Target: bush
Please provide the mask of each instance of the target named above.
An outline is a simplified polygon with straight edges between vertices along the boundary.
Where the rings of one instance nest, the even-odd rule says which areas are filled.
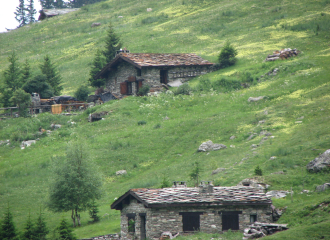
[[[220,53],[218,57],[218,60],[221,68],[225,68],[234,65],[237,61],[236,54],[237,56],[237,51],[233,46],[232,47],[228,41],[224,44],[226,45],[222,48]]]
[[[212,87],[211,81],[208,79],[201,79],[196,87],[196,90],[199,91],[209,91]]]
[[[141,120],[143,121],[139,121],[138,124],[139,125],[144,125],[148,122]]]
[[[262,176],[262,174],[263,176],[262,171],[259,166],[257,166],[254,171],[254,174],[257,176]]]
[[[176,91],[173,93],[176,95],[182,94],[185,95],[189,95],[192,90],[188,84],[186,83],[178,87]]]
[[[215,89],[219,89],[219,87],[222,87],[228,89],[226,90],[241,89],[241,82],[236,80],[231,80],[231,81],[224,78],[221,79],[216,81],[212,83],[212,87]]]
[[[76,91],[74,95],[77,100],[82,101],[86,101],[88,97],[89,93],[89,90],[87,86],[83,85],[81,85]]]
[[[145,85],[143,86],[139,89],[138,94],[140,96],[146,96],[148,93],[150,89],[149,85]]]

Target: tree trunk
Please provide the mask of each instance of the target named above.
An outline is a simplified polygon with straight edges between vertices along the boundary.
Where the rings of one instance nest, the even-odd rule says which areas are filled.
[[[71,217],[73,221],[73,227],[76,227],[76,220],[75,222],[76,219],[74,213],[74,209],[72,209],[72,212]]]
[[[77,217],[78,226],[81,226],[80,217],[80,213],[79,215],[76,207],[75,211],[76,219]]]

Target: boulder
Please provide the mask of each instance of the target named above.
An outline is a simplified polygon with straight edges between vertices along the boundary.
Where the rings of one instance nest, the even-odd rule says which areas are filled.
[[[283,198],[287,196],[290,192],[289,191],[273,190],[274,191],[270,191],[266,193],[267,196],[273,198]]]
[[[31,145],[36,143],[36,140],[29,140],[27,141],[22,141],[21,145],[21,149],[25,149],[25,147],[27,147],[31,146]]]
[[[108,112],[104,111],[103,112],[93,113],[94,114],[89,114],[88,121],[91,122],[98,121],[103,119],[102,117],[108,114]]]
[[[231,136],[230,139],[231,140],[235,139],[237,137],[235,136]]]
[[[198,151],[201,152],[214,151],[227,148],[225,145],[221,144],[214,143],[210,140],[206,142],[204,142],[199,146]]]
[[[213,175],[217,174],[226,170],[226,168],[217,168],[217,169],[212,171],[212,175]]]
[[[330,168],[330,149],[328,149],[322,154],[318,157],[313,160],[307,164],[307,170],[310,172],[319,172],[322,170],[326,170],[324,169]]]
[[[322,185],[320,185],[316,187],[316,191],[318,192],[322,192],[330,188],[330,183],[325,183]]]
[[[251,187],[263,190],[269,188],[270,186],[270,185],[263,183],[259,181],[257,180],[259,179],[250,178],[246,178],[248,179],[245,179],[238,183],[237,186],[240,186]]]
[[[266,97],[264,96],[261,96],[257,97],[250,97],[248,98],[248,102],[256,102],[264,99]]]
[[[119,175],[126,175],[127,173],[127,171],[125,170],[120,170],[116,172],[117,177]]]
[[[94,22],[96,23],[92,23],[91,26],[92,27],[96,27],[101,25],[101,23],[99,22]]]

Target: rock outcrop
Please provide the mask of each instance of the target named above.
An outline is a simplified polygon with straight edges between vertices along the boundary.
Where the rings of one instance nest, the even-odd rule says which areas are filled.
[[[222,149],[226,149],[228,147],[224,146],[226,145],[214,143],[210,140],[206,142],[204,142],[199,146],[198,151],[201,152],[214,151]]]
[[[309,162],[307,166],[307,170],[310,172],[319,172],[326,169],[330,168],[330,149],[328,149],[322,154],[321,155],[310,162]]]

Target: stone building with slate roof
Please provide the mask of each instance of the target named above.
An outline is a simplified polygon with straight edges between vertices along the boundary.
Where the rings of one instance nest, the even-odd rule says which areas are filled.
[[[185,187],[176,181],[172,188],[154,189],[148,189],[144,188],[136,189],[131,189],[115,201],[110,208],[121,211],[121,235],[122,239],[150,239],[159,238],[163,232],[171,232],[173,235],[178,233],[183,234],[198,231],[209,233],[220,233],[227,230],[242,230],[250,224],[256,221],[263,222],[272,222],[272,215],[271,200],[262,190],[251,187],[213,187],[212,182],[202,182],[198,188]]]
[[[172,82],[183,82],[187,81],[193,77],[211,72],[212,63],[194,54],[170,54],[148,53],[131,53],[127,50],[123,50],[118,53],[115,58],[102,69],[95,77],[95,79],[102,78],[107,79],[106,87],[111,92],[119,96],[137,94],[140,88],[145,84],[149,85],[151,92],[160,90],[161,84],[169,84]]]

